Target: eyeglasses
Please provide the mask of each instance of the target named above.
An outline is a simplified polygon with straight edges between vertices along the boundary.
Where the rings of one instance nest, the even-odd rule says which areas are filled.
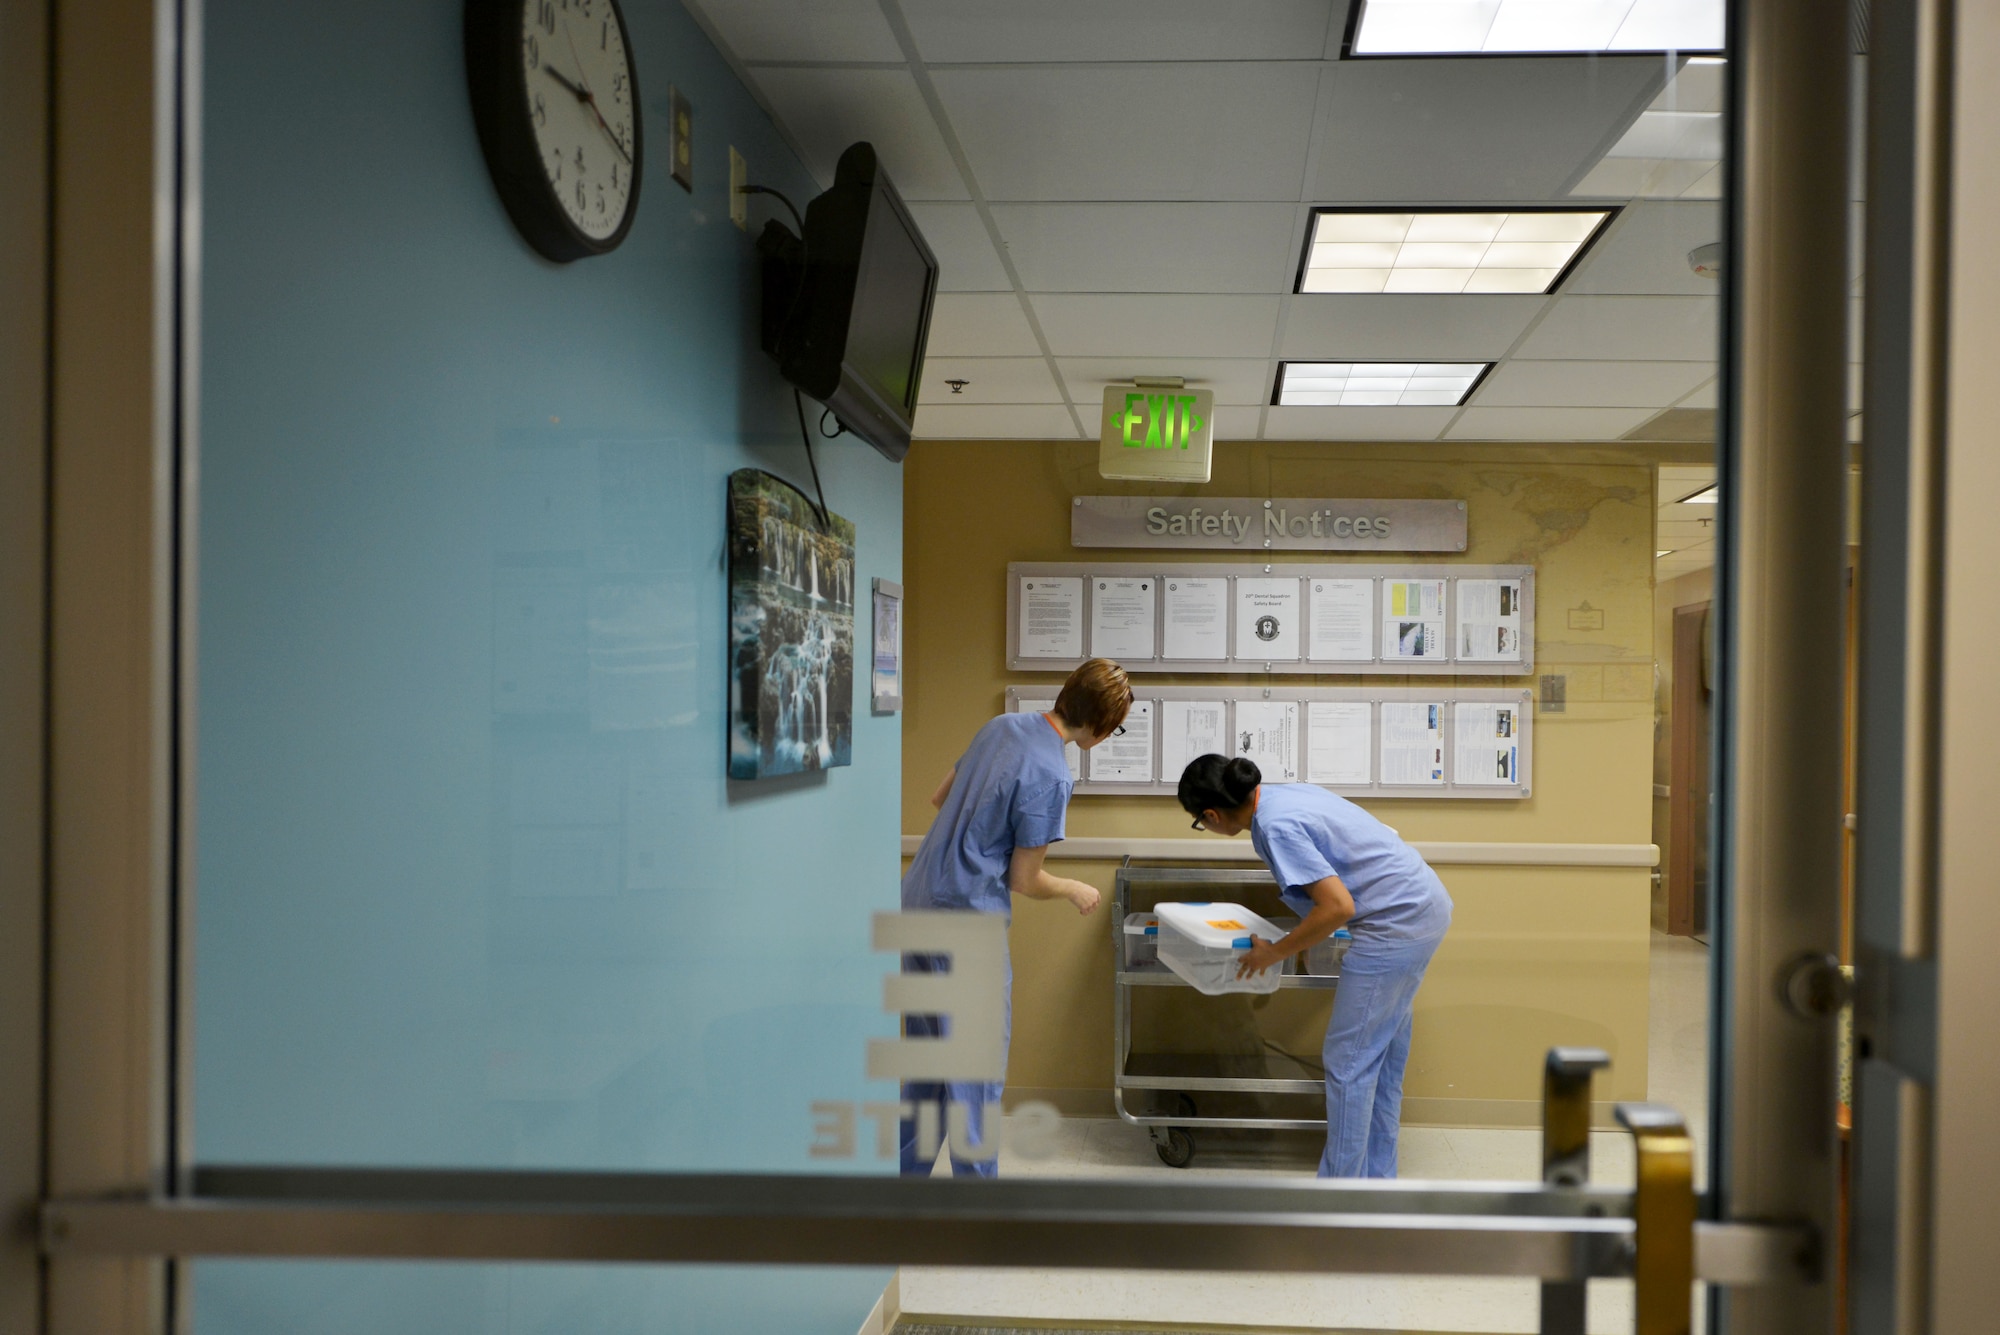
[[[1199,817],[1191,822],[1191,830],[1202,832],[1207,832],[1206,828],[1203,822]]]
[[[1114,727],[1111,735],[1114,737],[1121,737],[1126,735],[1126,728],[1122,725]]]

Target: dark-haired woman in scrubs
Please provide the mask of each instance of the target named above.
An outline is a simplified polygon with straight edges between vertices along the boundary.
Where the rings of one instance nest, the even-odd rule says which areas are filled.
[[[1238,967],[1241,975],[1263,972],[1348,926],[1353,939],[1342,966],[1323,1049],[1328,1131],[1318,1173],[1320,1177],[1395,1178],[1403,1078],[1411,1044],[1414,997],[1451,920],[1452,900],[1434,870],[1390,828],[1355,804],[1318,786],[1304,783],[1265,785],[1254,762],[1209,754],[1190,762],[1180,780],[1178,797],[1199,828],[1230,837],[1249,830],[1255,849],[1277,879],[1282,899],[1302,916],[1301,924],[1278,941],[1254,940]]]

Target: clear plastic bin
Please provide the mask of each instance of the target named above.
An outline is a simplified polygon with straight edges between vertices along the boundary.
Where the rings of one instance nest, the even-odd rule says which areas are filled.
[[[1331,936],[1310,948],[1300,956],[1301,972],[1315,976],[1336,977],[1340,974],[1342,962],[1353,940],[1347,928],[1340,928]]]
[[[1128,971],[1156,966],[1159,961],[1158,949],[1159,919],[1155,913],[1129,913],[1124,920],[1122,936],[1123,968]]]
[[[1255,936],[1269,942],[1285,935],[1282,929],[1239,904],[1216,902],[1212,903],[1160,903],[1155,908],[1159,920],[1158,955],[1161,962],[1196,989],[1208,995],[1276,992],[1283,969],[1275,967],[1249,977],[1237,978],[1237,964]]]

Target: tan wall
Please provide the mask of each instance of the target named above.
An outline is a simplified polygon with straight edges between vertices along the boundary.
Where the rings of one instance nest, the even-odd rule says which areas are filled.
[[[1653,782],[1660,790],[1671,784],[1671,762],[1673,679],[1673,616],[1676,609],[1709,601],[1713,598],[1714,570],[1712,566],[1657,584],[1654,597],[1655,635],[1658,667],[1655,679],[1655,712]],[[1661,849],[1657,880],[1653,888],[1651,912],[1654,928],[1664,931],[1667,926],[1666,885],[1670,862],[1670,798],[1656,795],[1652,803],[1652,841]]]
[[[1522,801],[1384,800],[1363,803],[1411,840],[1650,843],[1653,700],[1652,461],[1626,447],[1276,443],[1219,444],[1211,484],[1183,489],[1105,482],[1096,473],[1096,444],[920,442],[905,464],[906,699],[904,832],[923,833],[933,813],[925,800],[980,725],[1003,708],[1006,686],[1059,683],[1060,674],[1005,671],[1005,569],[1009,561],[1086,559],[1067,539],[1073,494],[1136,494],[1466,499],[1471,539],[1464,564],[1531,563],[1537,567],[1536,671],[1567,677],[1567,711],[1537,717],[1533,797]],[[1406,1086],[1408,1121],[1492,1125],[1537,1123],[1541,1052],[1554,1043],[1604,1045],[1616,1063],[1599,1099],[1645,1097],[1650,875],[1643,869],[1450,866],[1444,873],[1457,905],[1453,928],[1418,999],[1416,1041]],[[1105,919],[1081,920],[1065,905],[1027,903],[1014,915],[1015,1025],[1008,1083],[1015,1095],[1031,1089],[1074,1112],[1109,1111],[1112,944]],[[1069,834],[1191,837],[1186,819],[1169,798],[1078,797],[1070,808]],[[1110,890],[1112,863],[1061,863],[1062,870]],[[1571,629],[1570,608],[1603,609],[1603,630]],[[1355,685],[1365,679],[1332,674],[1287,679],[1294,684]],[[1158,553],[1096,549],[1088,559],[1152,560]],[[1280,1027],[1301,1032],[1312,1024],[1292,1015]]]

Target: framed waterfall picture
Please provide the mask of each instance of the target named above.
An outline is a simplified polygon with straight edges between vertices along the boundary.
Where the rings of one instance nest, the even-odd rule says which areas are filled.
[[[901,711],[903,691],[901,672],[902,648],[901,608],[903,596],[901,584],[877,578],[872,581],[873,604],[872,633],[871,695],[873,712],[888,713]]]
[[[820,513],[800,490],[762,470],[742,469],[729,478],[729,545],[730,637],[728,776],[749,781],[851,765],[854,682],[854,525],[840,516]]]

